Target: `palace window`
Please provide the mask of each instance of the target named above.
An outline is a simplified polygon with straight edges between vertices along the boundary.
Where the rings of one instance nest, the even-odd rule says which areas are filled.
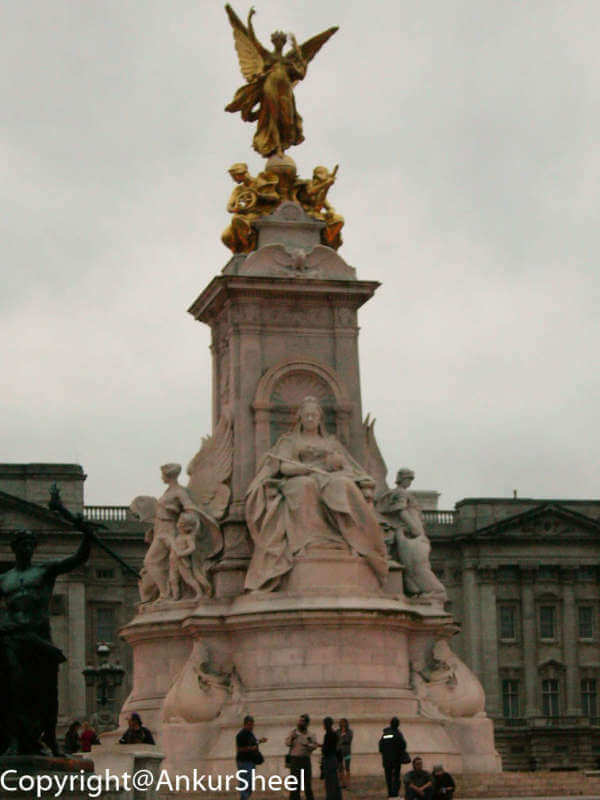
[[[512,679],[506,679],[502,681],[503,718],[519,718],[519,681]]]
[[[554,581],[558,580],[559,572],[557,567],[551,566],[541,565],[538,570],[538,580],[543,581]]]
[[[499,610],[499,632],[501,640],[516,640],[517,636],[516,633],[516,610],[514,606],[510,605],[500,605]]]
[[[113,568],[97,568],[96,571],[96,577],[100,579],[110,579],[114,578],[115,573]]]
[[[545,639],[556,639],[556,606],[543,605],[539,609],[540,638]]]
[[[592,639],[594,634],[593,617],[593,606],[578,606],[578,616],[579,638],[582,639]]]
[[[581,705],[583,715],[589,717],[597,717],[597,697],[596,680],[587,678],[581,680]]]
[[[559,681],[556,679],[546,679],[542,681],[542,705],[543,715],[546,717],[559,717]]]
[[[116,628],[115,611],[114,607],[98,607],[96,610],[96,642],[102,642],[111,643],[115,641]]]

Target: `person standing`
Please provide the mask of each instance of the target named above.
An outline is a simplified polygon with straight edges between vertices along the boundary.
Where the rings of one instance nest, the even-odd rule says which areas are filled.
[[[431,775],[423,769],[423,762],[420,757],[415,757],[412,762],[413,769],[406,774],[404,779],[406,800],[432,800],[433,794],[433,783]]]
[[[119,744],[145,744],[154,745],[155,742],[151,732],[148,728],[142,725],[142,721],[140,716],[137,712],[133,712],[128,719],[128,729],[118,741]]]
[[[64,749],[67,754],[79,752],[80,748],[80,738],[79,733],[81,726],[80,721],[73,721],[66,732],[65,739]]]
[[[338,734],[333,728],[333,720],[330,716],[323,719],[323,724],[325,731],[325,736],[322,744],[323,774],[325,782],[326,796],[326,800],[342,800],[342,796],[338,776]]]
[[[91,752],[92,745],[97,745],[101,744],[95,730],[91,727],[87,721],[84,721],[82,725],[82,730],[79,738],[80,740],[80,746],[81,752]]]
[[[262,762],[262,757],[259,751],[259,744],[268,741],[264,736],[258,741],[253,732],[254,724],[254,718],[248,714],[243,721],[243,726],[236,736],[236,757],[237,769],[240,779],[245,780],[248,786],[240,791],[240,800],[248,800],[252,792],[254,772],[256,765]]]
[[[314,800],[312,789],[311,753],[317,748],[318,744],[307,728],[310,722],[309,714],[304,714],[299,717],[296,728],[286,738],[285,743],[290,749],[290,767],[291,775],[296,777],[298,788],[290,792],[290,800],[300,800],[300,787],[304,785],[305,800]]]
[[[435,765],[433,768],[433,800],[452,800],[456,786],[454,780],[450,774],[444,770],[443,765]]]
[[[399,729],[399,721],[397,717],[393,717],[390,722],[390,725],[384,729],[379,741],[379,751],[382,757],[382,761],[388,792],[388,798],[396,798],[399,796],[401,768],[402,764],[408,761],[406,741]]]
[[[349,724],[347,718],[341,718],[339,722],[338,738],[339,767],[341,787],[348,788],[350,780],[351,746],[353,737],[353,731],[349,728]]]

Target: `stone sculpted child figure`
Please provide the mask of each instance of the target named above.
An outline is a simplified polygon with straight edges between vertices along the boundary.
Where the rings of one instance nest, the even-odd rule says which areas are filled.
[[[177,524],[177,532],[171,545],[169,564],[169,582],[171,597],[177,601],[181,595],[181,581],[193,590],[195,600],[203,594],[210,596],[212,592],[212,588],[204,573],[203,567],[198,555],[197,538],[200,527],[200,522],[196,514],[189,512],[180,514]]]

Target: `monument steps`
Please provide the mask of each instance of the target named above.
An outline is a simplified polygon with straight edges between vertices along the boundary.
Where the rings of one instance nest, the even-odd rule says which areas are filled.
[[[600,797],[600,775],[587,775],[581,772],[560,772],[539,771],[535,772],[485,773],[471,773],[455,776],[457,785],[456,798],[485,798]],[[381,800],[388,797],[383,776],[355,777],[351,789],[343,790],[344,800]],[[212,793],[204,792],[174,793],[159,794],[159,800],[196,800],[201,797],[205,800],[220,800],[234,796],[232,792]],[[265,800],[276,797],[287,797],[287,793],[277,792],[256,792],[251,796],[256,800]],[[319,780],[313,780],[313,787],[316,800],[321,800],[325,797],[324,784]]]

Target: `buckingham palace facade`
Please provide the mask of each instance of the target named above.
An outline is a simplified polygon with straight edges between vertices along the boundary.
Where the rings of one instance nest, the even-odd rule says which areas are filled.
[[[432,565],[447,587],[450,610],[462,627],[452,646],[480,678],[486,693],[487,712],[495,721],[497,746],[503,758],[504,769],[532,769],[565,766],[596,767],[600,757],[600,602],[599,581],[600,535],[600,501],[479,498],[461,500],[452,511],[425,511],[432,548]]]
[[[448,609],[461,626],[452,646],[480,678],[486,693],[488,714],[495,722],[497,746],[505,769],[538,769],[563,766],[597,767],[600,759],[600,501],[479,498],[462,500],[450,511],[436,509],[437,492],[414,492],[421,500],[432,545],[432,566],[448,590]],[[82,669],[95,662],[98,642],[108,642],[126,672],[124,682],[108,700],[117,711],[129,692],[132,665],[129,649],[119,638],[117,631],[131,619],[138,601],[136,575],[141,567],[146,547],[143,529],[124,506],[91,506],[84,504],[84,471],[78,464],[0,464],[0,571],[11,565],[10,533],[18,527],[36,530],[39,543],[35,558],[42,561],[61,557],[75,550],[80,536],[47,509],[50,485],[59,484],[65,505],[106,526],[101,533],[106,549],[94,546],[89,564],[59,579],[51,606],[53,638],[68,658],[60,677],[60,721],[62,730],[72,719],[93,719],[98,710],[96,690],[85,686]]]

